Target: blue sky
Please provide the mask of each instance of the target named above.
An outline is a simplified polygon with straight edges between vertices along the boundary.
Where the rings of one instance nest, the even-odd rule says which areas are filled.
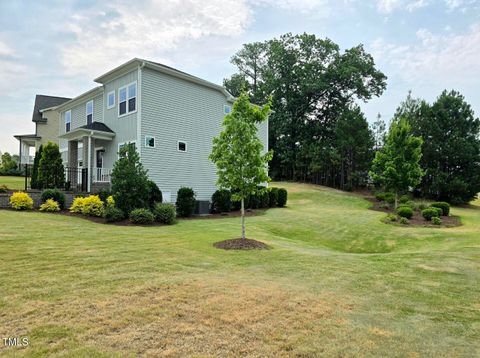
[[[388,87],[383,95],[361,106],[371,122],[379,112],[388,121],[399,103],[411,89],[414,95],[433,101],[443,89],[455,89],[463,93],[478,116],[480,108],[480,0],[374,0],[370,1],[350,0],[170,0],[117,1],[79,0],[45,0],[39,1],[1,0],[0,8],[0,106],[3,110],[0,116],[0,151],[18,152],[18,142],[13,138],[14,134],[33,133],[34,125],[31,121],[34,97],[39,94],[73,97],[95,86],[93,78],[134,57],[140,57],[164,63],[216,83],[236,71],[228,60],[244,43],[269,39],[287,32],[298,33],[313,33],[320,37],[328,37],[345,49],[362,43],[374,57],[378,68],[388,76]]]

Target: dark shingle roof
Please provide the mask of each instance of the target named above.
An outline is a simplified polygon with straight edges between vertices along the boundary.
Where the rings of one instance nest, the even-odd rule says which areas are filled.
[[[95,122],[95,121],[90,124],[85,125],[80,127],[79,128],[91,130],[107,132],[111,133],[115,133],[115,132],[111,130],[108,126],[101,122]]]
[[[65,102],[70,100],[70,98],[60,97],[41,95],[36,95],[32,120],[34,122],[40,121],[44,121],[40,112],[40,110],[48,108],[57,106]]]

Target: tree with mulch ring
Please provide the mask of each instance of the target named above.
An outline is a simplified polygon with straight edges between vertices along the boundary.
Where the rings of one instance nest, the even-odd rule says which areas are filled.
[[[226,240],[214,243],[213,246],[220,249],[231,250],[241,250],[262,249],[270,249],[270,247],[264,243],[256,240],[244,238],[238,238],[236,239]]]
[[[232,201],[241,201],[241,218],[242,234],[240,239],[228,240],[217,243],[213,246],[220,248],[239,249],[264,248],[267,246],[257,241],[245,238],[245,199],[250,195],[266,192],[267,188],[259,185],[271,181],[268,175],[267,166],[272,157],[272,151],[262,155],[263,145],[257,134],[257,125],[267,120],[270,110],[270,102],[261,108],[251,104],[247,95],[244,91],[235,102],[231,113],[226,115],[223,122],[223,129],[219,136],[213,139],[213,148],[209,159],[216,165],[218,177],[217,184],[220,189],[226,189],[232,191]],[[239,244],[239,240],[245,241]]]

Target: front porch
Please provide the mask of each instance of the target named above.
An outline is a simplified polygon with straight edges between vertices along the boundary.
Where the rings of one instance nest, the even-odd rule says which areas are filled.
[[[37,141],[38,141],[42,138],[34,134],[29,134],[25,135],[17,135],[13,136],[19,141],[19,168],[26,164],[31,166],[33,163]]]

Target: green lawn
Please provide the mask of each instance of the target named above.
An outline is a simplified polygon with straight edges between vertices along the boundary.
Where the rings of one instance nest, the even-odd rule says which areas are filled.
[[[435,357],[478,356],[480,352],[480,205],[452,210],[454,215],[460,215],[464,225],[456,228],[409,228],[380,223],[384,214],[370,210],[368,202],[356,196],[316,186],[282,183],[289,191],[288,208],[268,210],[265,214],[247,219],[247,236],[268,243],[273,249],[268,251],[230,252],[212,248],[213,242],[239,236],[239,218],[185,220],[172,227],[123,227],[98,224],[83,219],[43,213],[0,211],[0,337],[28,337],[31,344],[26,348],[0,348],[0,356],[72,356],[85,357],[108,356],[256,356],[263,357],[302,356],[430,356]]]
[[[25,177],[21,176],[0,176],[0,185],[6,185],[9,189],[13,189],[24,190],[25,188]]]

